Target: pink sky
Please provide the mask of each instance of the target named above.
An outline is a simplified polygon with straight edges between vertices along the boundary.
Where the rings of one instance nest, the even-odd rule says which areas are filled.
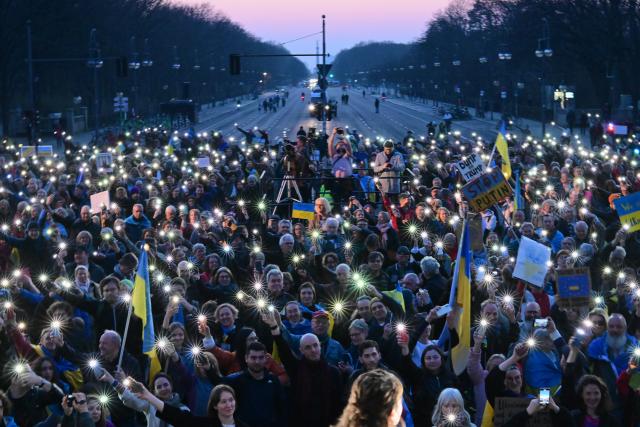
[[[387,41],[408,42],[417,38],[424,30],[426,24],[434,13],[446,7],[450,0],[326,0],[319,1],[288,0],[172,0],[176,2],[196,4],[206,3],[223,12],[232,20],[240,24],[251,33],[267,41],[285,42],[321,30],[321,14],[327,15],[327,50],[334,57],[341,49],[348,48],[361,41]],[[321,43],[320,35],[288,44],[285,46],[293,53],[314,53],[316,39]],[[315,63],[313,59],[305,58],[307,64]]]

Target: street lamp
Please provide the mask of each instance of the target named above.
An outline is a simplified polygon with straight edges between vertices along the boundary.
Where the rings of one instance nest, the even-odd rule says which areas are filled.
[[[177,46],[174,45],[173,48],[174,56],[173,60],[172,67],[174,70],[178,70],[182,67],[181,66],[180,60],[178,56]]]
[[[551,46],[551,40],[548,19],[546,18],[542,18],[543,23],[542,34],[538,41],[537,49],[534,52],[535,56],[543,60],[540,82],[541,86],[541,114],[542,138],[544,138],[546,131],[545,96],[545,70],[546,58],[552,57],[554,52]]]
[[[94,111],[95,119],[94,123],[95,127],[95,136],[98,137],[99,127],[99,109],[100,105],[99,98],[98,75],[98,71],[103,65],[103,59],[102,61],[99,45],[97,39],[97,31],[94,27],[90,32],[89,45],[89,53],[87,63],[87,67],[93,69],[94,81]]]
[[[150,55],[148,43],[148,38],[145,38],[144,45],[144,50],[142,63],[141,63],[143,67],[150,67],[153,65],[153,61]]]
[[[512,59],[512,54],[509,50],[506,45],[502,45],[498,53],[498,59],[503,62],[504,66],[504,78],[506,83],[507,77],[507,68],[506,63]],[[502,112],[503,116],[506,112],[506,101],[507,97],[506,86],[503,86],[504,90],[501,89],[500,97],[501,101]]]
[[[199,50],[195,49],[195,58],[193,68],[196,71],[200,70],[201,66],[199,64],[198,55],[198,51]]]

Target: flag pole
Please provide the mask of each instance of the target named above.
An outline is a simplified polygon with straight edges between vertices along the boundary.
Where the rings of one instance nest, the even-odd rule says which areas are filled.
[[[133,301],[130,301],[129,304],[126,322],[120,350],[118,362],[117,367],[117,369],[120,369],[121,367],[124,354],[126,341],[128,334],[133,305]]]

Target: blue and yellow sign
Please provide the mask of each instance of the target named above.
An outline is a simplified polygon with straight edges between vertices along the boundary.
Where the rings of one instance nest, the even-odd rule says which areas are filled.
[[[622,224],[628,226],[627,232],[631,233],[640,229],[640,192],[637,192],[625,197],[618,198],[614,200],[616,211]]]

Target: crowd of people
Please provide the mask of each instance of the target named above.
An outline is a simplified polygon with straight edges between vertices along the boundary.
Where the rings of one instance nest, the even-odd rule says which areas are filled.
[[[488,162],[493,140],[461,138],[458,132],[438,133],[432,125],[426,138],[411,134],[397,140],[369,139],[355,131],[336,128],[328,137],[300,128],[294,140],[270,141],[267,132],[239,129],[245,140],[234,141],[218,132],[177,134],[158,128],[137,129],[120,135],[116,144],[93,147],[70,146],[65,154],[48,158],[21,158],[11,141],[4,141],[0,158],[1,365],[0,418],[1,426],[218,426],[255,427],[492,426],[503,398],[526,400],[522,409],[503,421],[512,427],[543,418],[556,427],[640,426],[640,293],[637,283],[640,264],[640,237],[620,223],[613,200],[640,190],[637,156],[625,143],[603,137],[588,149],[578,141],[508,137],[512,188],[522,191],[482,212],[473,212],[459,190],[465,183],[454,164],[473,151]],[[456,328],[463,309],[449,304],[463,226],[473,221],[480,225],[470,262],[472,337]],[[514,268],[523,236],[548,246],[552,254],[543,288],[514,277]],[[587,304],[571,306],[557,298],[557,270],[588,268],[593,296]],[[132,290],[143,283],[138,267],[144,257],[151,283],[151,317],[142,319],[131,312]],[[297,214],[290,199],[276,201],[285,176],[300,190],[302,202],[313,202],[313,208]],[[470,348],[465,371],[456,375],[451,366],[452,353],[466,344]],[[155,343],[152,353],[142,349],[149,320],[153,320]],[[92,195],[108,192],[108,203],[92,206]],[[496,167],[507,160],[494,155]]]

